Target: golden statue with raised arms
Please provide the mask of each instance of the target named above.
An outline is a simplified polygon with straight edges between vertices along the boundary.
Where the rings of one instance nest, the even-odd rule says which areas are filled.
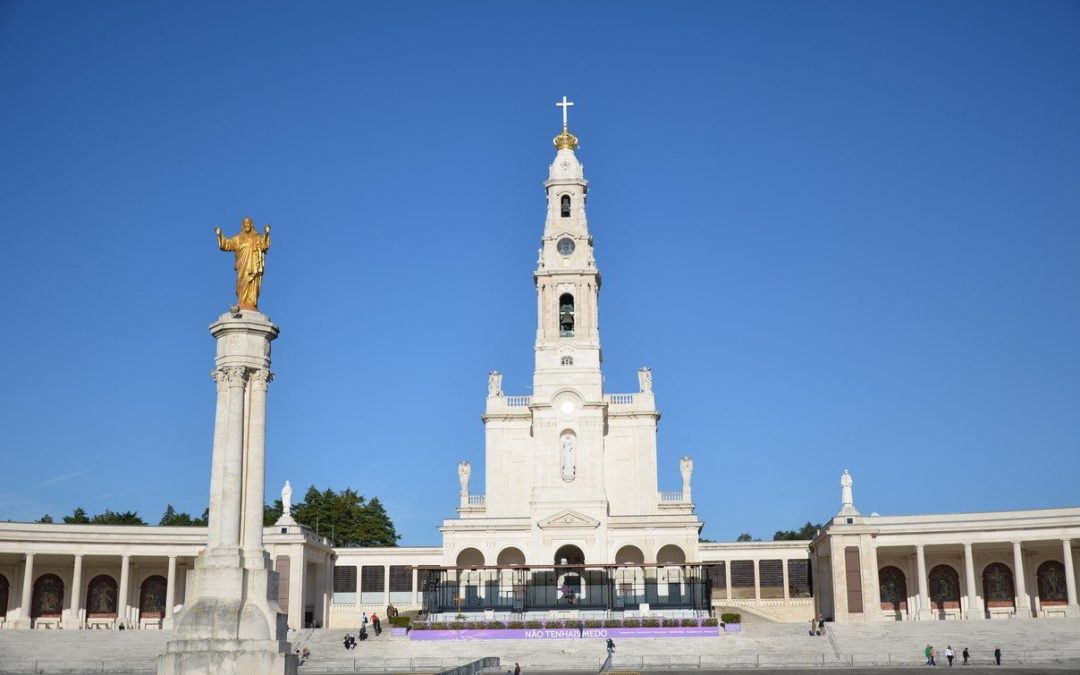
[[[235,261],[234,268],[237,274],[236,291],[239,308],[243,309],[256,310],[265,266],[265,254],[270,246],[270,225],[265,226],[263,235],[255,231],[253,220],[249,217],[243,219],[241,232],[231,237],[225,237],[219,227],[215,227],[220,250],[235,252]]]

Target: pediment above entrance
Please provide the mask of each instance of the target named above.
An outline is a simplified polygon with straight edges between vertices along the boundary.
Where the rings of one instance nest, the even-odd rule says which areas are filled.
[[[565,510],[537,522],[540,529],[563,529],[570,528],[593,529],[599,526],[600,522],[598,520],[572,510]]]

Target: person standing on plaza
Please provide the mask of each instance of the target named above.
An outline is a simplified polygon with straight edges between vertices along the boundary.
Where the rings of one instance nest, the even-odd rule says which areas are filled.
[[[1000,648],[995,648],[994,652],[995,662],[996,660],[996,665],[1001,666],[1001,657],[1002,653]]]
[[[955,653],[951,646],[952,645],[948,645],[945,651],[945,655],[948,661],[949,666],[952,667],[955,656]]]
[[[521,668],[519,664],[515,662],[515,667],[513,673],[513,675],[521,675]]]
[[[969,650],[966,646],[962,652],[963,661],[963,665],[969,665],[969,656],[970,658]]]
[[[931,663],[932,655],[932,647],[928,642],[924,650],[924,654],[926,661],[925,665],[929,666],[933,664]]]
[[[931,645],[930,652],[930,666],[936,666],[936,654],[937,656],[936,648]]]

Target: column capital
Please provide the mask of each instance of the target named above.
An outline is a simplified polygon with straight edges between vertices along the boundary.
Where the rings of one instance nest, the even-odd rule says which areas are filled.
[[[241,366],[227,366],[218,369],[228,386],[243,386],[248,378],[248,368]]]
[[[253,371],[249,374],[249,378],[252,383],[265,389],[274,378],[274,374],[268,369],[258,369]]]
[[[27,552],[24,554],[26,562],[27,561],[31,561],[34,559],[34,555],[36,555],[32,552]]]

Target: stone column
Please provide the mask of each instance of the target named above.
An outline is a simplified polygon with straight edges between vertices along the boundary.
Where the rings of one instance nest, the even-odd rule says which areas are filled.
[[[244,447],[244,416],[245,390],[248,373],[245,367],[229,367],[224,369],[228,387],[225,442],[222,480],[223,488],[222,509],[219,514],[211,514],[211,519],[218,515],[222,521],[220,546],[226,548],[240,548],[240,525],[242,514]]]
[[[1030,606],[1030,601],[1027,594],[1025,581],[1021,547],[1021,542],[1014,540],[1013,545],[1014,571],[1013,569],[1016,597],[1016,617],[1022,619],[1028,619],[1032,618],[1032,614]]]
[[[302,630],[306,603],[306,571],[307,563],[302,546],[297,546],[295,553],[290,555],[289,601],[288,616],[289,625],[295,630]]]
[[[175,555],[171,555],[168,559],[167,586],[166,590],[165,615],[163,621],[163,628],[170,629],[173,627],[173,619],[175,600],[176,567],[177,559]]]
[[[126,623],[128,619],[128,593],[130,570],[130,556],[126,554],[122,556],[122,562],[120,580],[118,588],[117,619],[114,628],[118,628],[121,623]]]
[[[265,568],[263,539],[265,464],[265,424],[267,388],[274,375],[267,369],[260,369],[250,373],[250,409],[248,418],[247,461],[245,483],[243,546],[246,560],[245,567]]]
[[[732,571],[731,567],[732,563],[730,559],[725,561],[725,568],[726,572],[725,576],[727,600],[732,600]]]
[[[414,566],[413,571],[413,605],[419,605],[420,587],[420,573]],[[1075,591],[1075,584],[1074,589]]]
[[[788,563],[788,559],[782,559],[782,580],[784,588],[784,595],[785,605],[790,604],[789,576]]]
[[[390,565],[384,565],[384,600],[386,605],[390,604]],[[486,594],[486,589],[484,591]]]
[[[70,596],[70,604],[69,615],[65,622],[72,625],[81,626],[79,619],[82,587],[82,572],[83,556],[77,553],[74,557],[72,580],[71,586],[69,590]]]
[[[264,499],[265,431],[265,382],[269,380],[270,344],[278,335],[280,329],[257,310],[233,308],[209,326],[216,343],[215,376],[219,384],[215,423],[211,483],[210,525],[207,548],[198,554],[192,573],[192,597],[185,599],[183,611],[174,616],[174,634],[158,661],[158,675],[185,675],[196,672],[213,672],[217,675],[296,675],[297,661],[287,640],[287,622],[276,599],[276,575],[262,546],[262,515]],[[303,569],[303,558],[294,561]]]
[[[927,573],[926,569],[924,545],[916,545],[916,554],[919,598],[918,617],[921,619],[927,619],[932,618],[932,614],[929,602]]]
[[[1063,549],[1063,561],[1065,569],[1067,593],[1067,599],[1066,616],[1075,616],[1080,615],[1080,606],[1078,606],[1078,600],[1075,569],[1074,570],[1071,543],[1071,539],[1065,539],[1062,541]]]
[[[973,552],[972,543],[966,541],[963,545],[964,551],[964,565],[965,581],[968,599],[968,613],[966,618],[976,620],[984,618],[984,613],[979,604],[979,600],[977,590],[977,583],[974,571]]]
[[[879,585],[879,566],[876,542],[871,537],[865,536],[868,562],[864,574],[863,590],[864,604],[864,615],[868,621],[873,621],[879,619],[881,605]]]
[[[760,577],[759,560],[755,559],[754,561],[754,580],[755,600],[761,600],[760,589]]]
[[[225,458],[225,441],[228,413],[228,378],[224,370],[216,369],[211,374],[216,384],[216,401],[210,489],[208,533],[208,548],[215,549],[222,545],[222,537],[223,517],[222,519],[224,494],[223,481]]]
[[[25,553],[23,581],[21,592],[21,597],[19,625],[20,628],[32,628],[31,609],[32,590],[34,577],[33,578],[34,553]]]

